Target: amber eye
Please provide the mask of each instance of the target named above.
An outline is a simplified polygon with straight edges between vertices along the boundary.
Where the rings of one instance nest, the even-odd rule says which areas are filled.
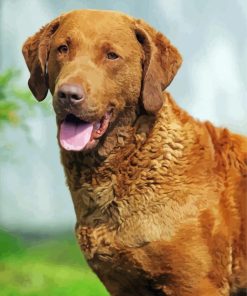
[[[68,46],[66,45],[63,45],[59,46],[57,50],[58,50],[59,53],[63,53],[64,54],[68,52]]]
[[[114,60],[119,58],[119,57],[116,53],[112,52],[108,52],[110,53],[107,53],[107,59]]]

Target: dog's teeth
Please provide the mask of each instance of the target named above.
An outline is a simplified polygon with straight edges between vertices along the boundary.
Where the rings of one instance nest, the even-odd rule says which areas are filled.
[[[96,123],[95,128],[97,131],[99,129],[101,125],[99,124],[101,123]]]

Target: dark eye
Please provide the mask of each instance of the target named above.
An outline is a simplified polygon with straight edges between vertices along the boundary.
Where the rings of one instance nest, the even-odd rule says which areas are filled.
[[[110,53],[107,53],[107,58],[111,60],[114,60],[119,58],[119,57],[116,53],[112,52],[108,52]]]
[[[58,47],[58,51],[61,53],[65,53],[64,54],[68,52],[68,46],[66,45],[62,45]]]

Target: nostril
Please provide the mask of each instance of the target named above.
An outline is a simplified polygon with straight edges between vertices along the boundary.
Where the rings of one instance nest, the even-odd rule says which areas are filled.
[[[62,91],[58,91],[58,97],[61,99],[65,99],[67,97],[66,93]]]
[[[77,93],[72,93],[74,94],[70,94],[72,95],[70,96],[72,100],[78,100],[82,99],[82,95]]]

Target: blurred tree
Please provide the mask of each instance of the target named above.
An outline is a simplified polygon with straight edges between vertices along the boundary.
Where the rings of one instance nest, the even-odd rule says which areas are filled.
[[[1,43],[3,39],[2,36],[2,32],[3,28],[2,21],[3,17],[2,19],[2,1],[0,1],[0,37]],[[2,66],[1,60],[2,62],[2,46],[0,46],[0,70]]]
[[[50,109],[51,111],[50,99],[37,105],[37,101],[34,98],[31,93],[27,88],[19,87],[17,81],[20,75],[20,71],[13,69],[8,69],[1,73],[0,74],[0,132],[2,133],[1,137],[0,150],[0,162],[12,160],[16,160],[19,159],[14,157],[17,155],[12,153],[14,148],[17,146],[15,145],[16,137],[16,130],[15,133],[11,131],[13,127],[20,130],[21,129],[29,142],[32,140],[30,130],[30,124],[28,124],[28,120],[32,117],[36,117],[37,118],[40,112],[44,113],[48,115],[51,114]],[[9,136],[11,135],[15,135],[14,137]]]
[[[19,70],[9,69],[0,74],[0,129],[2,129],[5,124],[10,124],[14,126],[19,126],[26,127],[25,120],[31,116],[35,115],[37,111],[35,107],[37,103],[29,90],[21,88],[17,86],[17,79],[20,74]],[[42,102],[42,110],[49,113],[50,107],[49,103],[45,102]]]

